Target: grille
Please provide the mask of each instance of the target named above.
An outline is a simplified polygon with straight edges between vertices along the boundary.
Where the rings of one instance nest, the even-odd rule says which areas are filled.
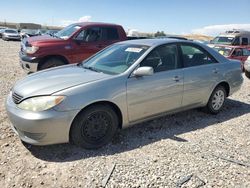
[[[12,95],[12,98],[15,104],[16,104],[20,103],[23,97],[14,92]]]

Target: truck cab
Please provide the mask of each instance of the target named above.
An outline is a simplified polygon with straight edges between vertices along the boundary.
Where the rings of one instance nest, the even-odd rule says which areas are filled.
[[[243,46],[250,45],[250,33],[249,31],[237,30],[232,30],[230,31],[226,31],[226,32],[221,34],[217,36],[212,40],[210,42],[209,46],[212,47],[216,46],[217,45],[232,45]]]
[[[77,63],[81,62],[106,47],[116,42],[122,41],[127,39],[126,34],[122,26],[114,24],[101,23],[87,22],[82,23],[77,23],[69,25],[52,36],[48,35],[27,38],[21,41],[21,49],[19,54],[20,58],[20,63],[23,69],[24,69],[28,72],[34,72],[45,69],[49,68],[68,64]]]

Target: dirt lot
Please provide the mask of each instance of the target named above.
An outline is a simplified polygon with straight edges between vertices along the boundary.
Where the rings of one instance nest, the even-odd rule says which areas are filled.
[[[0,84],[1,89],[0,118],[0,183],[1,187],[102,187],[107,182],[106,187],[240,187],[250,187],[250,80],[244,77],[244,83],[241,90],[227,100],[224,110],[216,116],[206,114],[197,110],[192,110],[164,117],[140,124],[120,132],[115,138],[112,143],[102,149],[91,151],[82,149],[69,144],[64,144],[42,147],[37,147],[23,144],[10,128],[10,123],[6,114],[4,104],[6,96],[15,82],[25,76],[18,62],[19,42],[5,42],[0,39],[0,73],[1,77]],[[105,182],[111,173],[110,180]]]

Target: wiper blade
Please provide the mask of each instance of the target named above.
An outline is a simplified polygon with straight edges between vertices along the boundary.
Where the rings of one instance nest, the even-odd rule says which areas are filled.
[[[86,66],[82,65],[83,68],[91,70],[97,72],[102,72],[100,71],[99,70],[95,68],[90,66]]]

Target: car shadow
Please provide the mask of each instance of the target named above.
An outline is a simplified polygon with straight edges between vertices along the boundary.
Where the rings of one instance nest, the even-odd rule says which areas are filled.
[[[223,109],[218,115],[214,115],[207,114],[199,110],[191,110],[171,115],[166,116],[142,123],[136,125],[126,129],[119,131],[110,144],[99,149],[95,150],[88,150],[69,144],[61,144],[45,146],[33,146],[28,144],[24,144],[26,148],[30,151],[32,155],[42,160],[48,161],[59,162],[65,162],[78,160],[98,156],[104,156],[111,155],[128,151],[154,143],[163,139],[171,139],[177,142],[190,142],[187,140],[179,137],[178,135],[189,132],[204,128],[210,126],[216,126],[217,123],[221,123],[229,120],[235,118],[239,117],[245,114],[250,113],[250,104],[245,103],[228,98]]]

